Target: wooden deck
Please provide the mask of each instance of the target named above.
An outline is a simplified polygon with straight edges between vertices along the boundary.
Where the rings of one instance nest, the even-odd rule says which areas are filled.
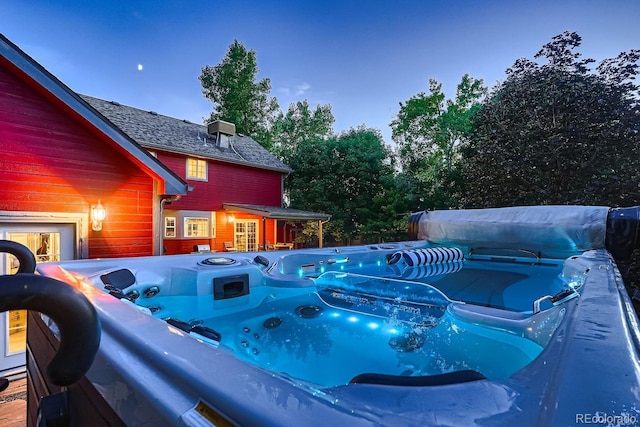
[[[27,410],[27,387],[26,378],[14,380],[10,383],[8,388],[0,393],[0,425],[4,427],[25,427],[27,424],[26,420]]]

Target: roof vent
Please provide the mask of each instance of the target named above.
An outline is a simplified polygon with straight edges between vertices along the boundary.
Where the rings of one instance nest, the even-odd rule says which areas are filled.
[[[235,124],[219,120],[216,120],[208,125],[208,133],[211,135],[221,134],[230,135],[235,135],[236,131]]]

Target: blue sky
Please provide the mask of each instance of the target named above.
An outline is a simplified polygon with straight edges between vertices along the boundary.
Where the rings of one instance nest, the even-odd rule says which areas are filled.
[[[218,64],[235,38],[256,52],[260,78],[268,77],[282,110],[286,111],[290,103],[307,99],[311,105],[330,104],[336,121],[333,129],[337,132],[362,124],[381,130],[386,142],[391,143],[390,124],[402,103],[421,91],[427,91],[430,77],[442,82],[447,97],[453,97],[461,76],[467,73],[491,86],[505,78],[505,70],[521,57],[531,58],[552,37],[566,30],[579,32],[583,40],[581,53],[598,61],[640,46],[640,0],[539,0],[535,1],[495,0],[396,0],[392,1],[214,0],[117,1],[69,0],[0,0],[0,31],[74,91],[198,123],[212,111],[212,103],[203,97],[198,77],[203,66]]]

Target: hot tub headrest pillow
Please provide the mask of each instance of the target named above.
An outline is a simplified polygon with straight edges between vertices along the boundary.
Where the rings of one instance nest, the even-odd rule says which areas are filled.
[[[406,264],[411,267],[430,264],[460,261],[464,260],[464,255],[461,249],[457,248],[427,248],[425,249],[406,250],[395,252],[389,259],[389,264],[395,264],[403,259]]]

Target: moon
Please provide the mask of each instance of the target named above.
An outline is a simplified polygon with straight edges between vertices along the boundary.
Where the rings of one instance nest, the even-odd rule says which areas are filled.
[[[142,71],[143,69],[143,68],[142,64],[138,64],[137,67],[138,71]]]

